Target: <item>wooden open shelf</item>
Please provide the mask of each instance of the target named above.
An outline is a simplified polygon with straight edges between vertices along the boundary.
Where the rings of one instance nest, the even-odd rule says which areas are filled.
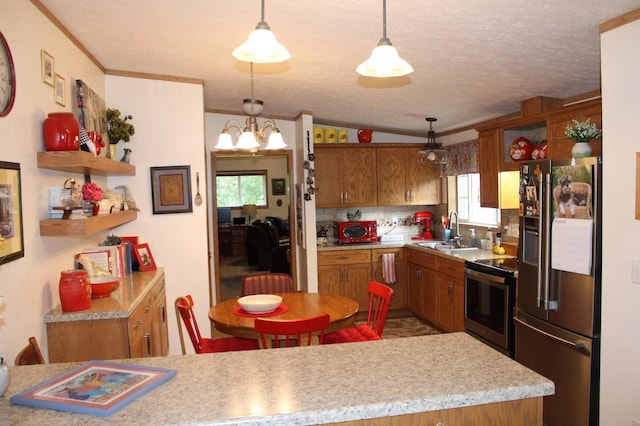
[[[84,219],[72,220],[54,219],[40,220],[40,236],[62,236],[85,237],[104,230],[114,228],[137,219],[137,210],[129,210],[116,213],[94,216]]]
[[[47,151],[47,152],[37,152],[37,166],[41,168],[59,171],[89,175],[112,176],[135,176],[136,172],[135,166],[125,163],[116,161],[103,157],[94,155],[88,152],[82,151]]]

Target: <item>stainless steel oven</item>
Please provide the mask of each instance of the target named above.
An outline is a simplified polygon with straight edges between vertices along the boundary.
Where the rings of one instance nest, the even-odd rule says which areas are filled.
[[[517,259],[487,259],[472,261],[466,261],[465,268],[465,328],[466,332],[503,353],[513,358],[515,354],[515,337],[513,317],[514,313],[517,270]]]

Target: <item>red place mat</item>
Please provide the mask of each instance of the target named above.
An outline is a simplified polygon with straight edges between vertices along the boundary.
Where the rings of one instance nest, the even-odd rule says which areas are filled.
[[[288,308],[286,305],[280,304],[274,311],[266,313],[262,313],[256,314],[247,312],[243,308],[239,306],[234,309],[233,313],[238,316],[247,317],[255,317],[253,318],[261,317],[265,317],[279,315],[287,312]]]

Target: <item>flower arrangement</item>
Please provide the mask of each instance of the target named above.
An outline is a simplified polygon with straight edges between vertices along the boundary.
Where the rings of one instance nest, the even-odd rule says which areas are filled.
[[[567,125],[565,128],[565,135],[571,139],[577,142],[587,142],[594,138],[598,138],[602,136],[602,130],[597,129],[596,123],[591,123],[590,119],[589,117],[586,121],[580,122],[574,119],[573,119],[571,124]]]
[[[129,142],[131,136],[135,134],[135,127],[127,120],[133,119],[132,115],[126,115],[121,118],[121,112],[117,109],[108,108],[106,113],[108,129],[107,132],[110,144],[117,144],[121,139],[125,142]]]
[[[82,186],[83,199],[87,201],[92,203],[101,201],[104,195],[104,191],[100,187],[94,183],[87,183]]]

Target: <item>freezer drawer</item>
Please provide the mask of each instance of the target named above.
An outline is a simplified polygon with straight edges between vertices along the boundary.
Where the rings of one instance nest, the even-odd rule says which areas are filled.
[[[599,357],[600,341],[596,339],[589,339],[554,326],[519,312],[515,319],[516,335],[515,360],[553,381],[555,385],[555,394],[544,398],[543,413],[544,424],[550,426],[571,426],[598,425],[599,375]]]

